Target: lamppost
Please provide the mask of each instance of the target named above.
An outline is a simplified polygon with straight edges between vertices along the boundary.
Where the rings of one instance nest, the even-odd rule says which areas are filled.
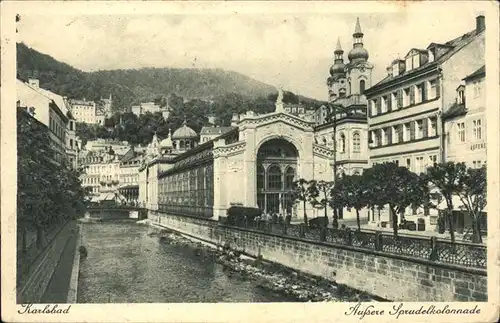
[[[334,175],[333,173],[334,186],[337,181],[337,114],[338,112],[342,113],[344,109],[343,105],[335,104],[329,102],[328,104],[329,110],[328,108],[327,122],[332,122],[333,128],[333,169]],[[333,204],[333,208],[334,216],[332,223],[334,228],[338,228],[338,212],[337,208],[335,204]]]

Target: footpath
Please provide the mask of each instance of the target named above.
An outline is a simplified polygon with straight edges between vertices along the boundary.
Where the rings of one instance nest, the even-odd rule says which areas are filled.
[[[75,232],[68,240],[62,254],[58,264],[43,296],[40,303],[67,303],[68,292],[70,288],[71,277],[76,250],[78,235],[78,231]]]

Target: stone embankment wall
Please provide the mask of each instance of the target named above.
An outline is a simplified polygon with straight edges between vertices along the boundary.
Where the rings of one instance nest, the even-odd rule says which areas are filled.
[[[70,238],[75,234],[76,226],[76,221],[70,221],[63,226],[59,230],[50,240],[43,249],[37,249],[36,244],[34,244],[29,248],[34,250],[28,250],[26,254],[34,254],[34,257],[19,257],[17,261],[25,261],[23,268],[24,273],[16,273],[19,277],[17,288],[17,303],[38,303],[40,302],[55,271],[65,247]]]
[[[155,223],[197,238],[221,245],[228,244],[234,248],[256,257],[261,256],[265,259],[308,273],[320,276],[355,289],[393,301],[487,301],[487,279],[485,270],[476,269],[444,264],[403,256],[391,255],[381,252],[340,245],[334,245],[291,237],[285,237],[251,230],[220,225],[215,221],[191,217],[169,215],[156,211],[149,211],[148,218]]]

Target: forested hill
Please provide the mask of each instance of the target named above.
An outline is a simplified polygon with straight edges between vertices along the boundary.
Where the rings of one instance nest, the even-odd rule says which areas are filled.
[[[236,72],[219,69],[188,69],[166,68],[151,68],[89,72],[84,72],[28,47],[22,43],[17,43],[17,68],[18,78],[25,81],[31,76],[40,79],[40,86],[62,95],[72,98],[97,100],[102,97],[106,98],[112,93],[115,112],[125,112],[134,104],[141,102],[152,101],[162,96],[174,93],[188,99],[217,100],[228,95],[236,95],[251,100],[257,98],[268,98],[270,94],[275,94],[277,90],[271,86]],[[315,102],[315,99],[301,98],[302,102]]]

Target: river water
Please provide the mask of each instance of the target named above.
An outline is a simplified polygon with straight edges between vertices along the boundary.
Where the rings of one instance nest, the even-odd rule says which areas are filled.
[[[198,252],[194,248],[162,242],[159,237],[148,235],[148,227],[125,220],[117,222],[106,222],[82,225],[82,244],[86,247],[88,254],[87,258],[81,261],[78,291],[78,303],[165,303],[196,302],[279,302],[294,301],[285,297],[272,294],[260,288],[250,281],[243,280],[224,271],[222,265],[216,263],[213,258]]]

